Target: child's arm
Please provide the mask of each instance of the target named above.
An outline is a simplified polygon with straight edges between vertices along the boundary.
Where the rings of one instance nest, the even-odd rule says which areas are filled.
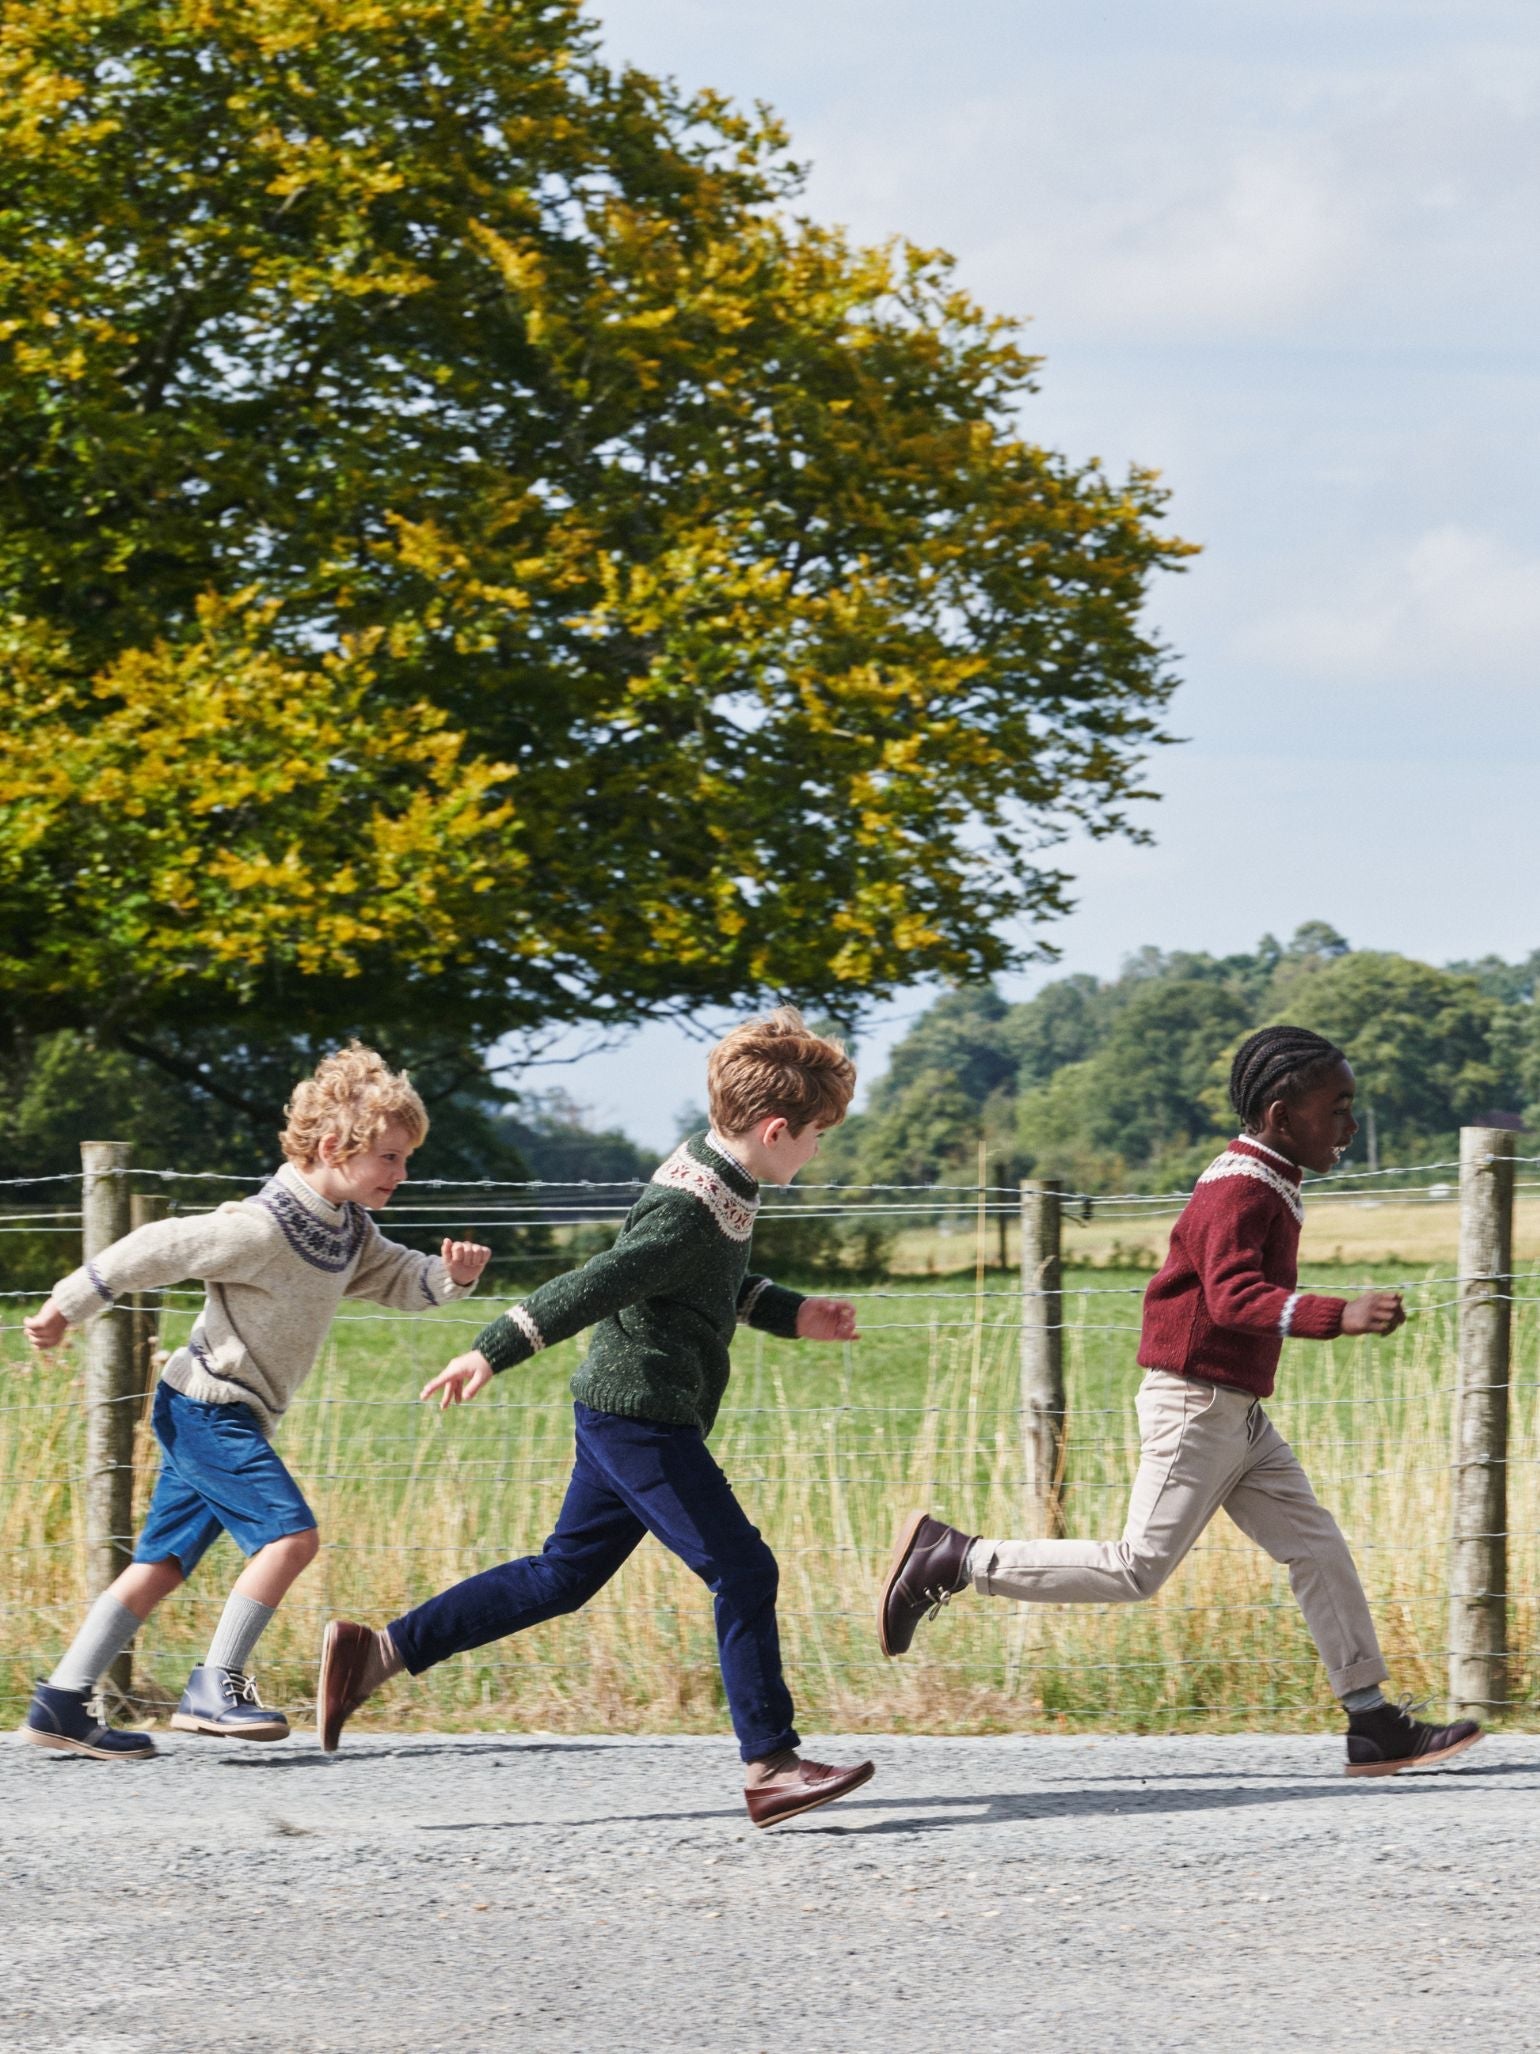
[[[192,1278],[204,1282],[236,1282],[255,1276],[267,1258],[271,1242],[270,1223],[260,1209],[237,1200],[206,1214],[152,1222],[124,1237],[58,1283],[39,1313],[24,1322],[29,1340],[38,1348],[55,1347],[68,1327],[87,1323],[130,1294],[170,1286]]]
[[[1209,1314],[1219,1326],[1242,1331],[1296,1338],[1330,1339],[1337,1336],[1388,1335],[1404,1322],[1405,1312],[1399,1293],[1373,1290],[1351,1301],[1332,1296],[1299,1292],[1270,1282],[1262,1273],[1261,1251],[1272,1221],[1275,1202],[1263,1188],[1236,1201],[1207,1191],[1190,1203],[1181,1225],[1199,1272]]]
[[[387,1239],[372,1225],[359,1261],[346,1287],[345,1296],[365,1298],[399,1310],[420,1310],[456,1299],[473,1289],[490,1257],[490,1250],[479,1243],[444,1240],[439,1255],[430,1255]]]
[[[1261,1185],[1237,1195],[1233,1179],[1197,1190],[1181,1220],[1181,1228],[1198,1271],[1209,1316],[1221,1327],[1249,1333],[1323,1339],[1335,1338],[1342,1330],[1346,1302],[1341,1298],[1300,1292],[1268,1281],[1262,1271],[1262,1252],[1279,1202]]]
[[[657,1206],[630,1224],[617,1242],[581,1267],[545,1283],[490,1324],[479,1334],[475,1345],[424,1386],[421,1397],[441,1392],[441,1409],[475,1396],[495,1375],[644,1298],[665,1294],[694,1264],[700,1239],[713,1231],[702,1209],[688,1199]]]
[[[745,1277],[737,1302],[738,1318],[747,1325],[786,1338],[807,1338],[829,1340],[853,1340],[857,1337],[855,1308],[848,1301],[821,1297],[806,1297],[763,1276],[751,1274]]]

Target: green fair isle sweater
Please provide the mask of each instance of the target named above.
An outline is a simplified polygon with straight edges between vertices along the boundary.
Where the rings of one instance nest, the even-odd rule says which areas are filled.
[[[613,1246],[580,1268],[543,1285],[487,1327],[475,1343],[497,1372],[526,1360],[544,1348],[593,1327],[588,1355],[571,1380],[572,1395],[592,1409],[710,1432],[730,1374],[729,1346],[737,1320],[787,1338],[795,1337],[801,1295],[748,1272],[750,1240],[759,1203],[758,1183],[705,1134],[685,1141],[659,1168],[627,1217]]]

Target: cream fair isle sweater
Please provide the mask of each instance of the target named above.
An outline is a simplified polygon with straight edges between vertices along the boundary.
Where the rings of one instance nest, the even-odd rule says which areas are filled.
[[[71,1325],[83,1324],[127,1296],[195,1278],[205,1286],[205,1299],[189,1340],[170,1357],[162,1374],[170,1387],[199,1402],[246,1404],[269,1436],[314,1363],[332,1319],[344,1297],[363,1298],[400,1310],[419,1310],[467,1295],[472,1287],[455,1284],[441,1259],[387,1240],[364,1208],[354,1203],[331,1204],[286,1162],[261,1190],[248,1199],[223,1204],[209,1214],[154,1222],[130,1234],[58,1283],[52,1295]]]

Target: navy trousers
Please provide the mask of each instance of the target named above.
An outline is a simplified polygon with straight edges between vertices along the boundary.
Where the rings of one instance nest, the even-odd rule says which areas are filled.
[[[626,1418],[577,1404],[575,1468],[555,1528],[540,1554],[512,1561],[471,1577],[405,1614],[388,1629],[409,1671],[415,1675],[449,1657],[578,1609],[613,1577],[649,1532],[702,1579],[714,1595],[719,1659],[733,1725],[745,1762],[797,1744],[791,1697],[783,1678],[775,1610],[779,1574],[773,1554],[736,1500],[700,1429]]]

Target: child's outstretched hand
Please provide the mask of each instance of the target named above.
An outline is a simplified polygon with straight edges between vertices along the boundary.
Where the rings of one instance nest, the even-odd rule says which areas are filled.
[[[23,1320],[24,1330],[31,1346],[40,1352],[53,1349],[63,1341],[69,1324],[51,1296],[38,1313]]]
[[[442,1243],[441,1258],[452,1280],[459,1286],[469,1286],[477,1281],[488,1263],[491,1252],[488,1247],[469,1241],[457,1241],[446,1238]]]
[[[849,1301],[820,1297],[808,1297],[803,1300],[797,1312],[796,1330],[799,1337],[833,1341],[850,1341],[858,1338],[855,1307]]]
[[[1401,1295],[1391,1290],[1369,1291],[1347,1304],[1343,1313],[1341,1331],[1345,1336],[1375,1335],[1384,1336],[1393,1332],[1405,1322],[1406,1314]]]
[[[456,1358],[420,1391],[420,1400],[427,1400],[435,1391],[440,1392],[440,1411],[446,1410],[453,1404],[465,1402],[475,1396],[492,1379],[494,1372],[485,1355],[476,1348]]]

